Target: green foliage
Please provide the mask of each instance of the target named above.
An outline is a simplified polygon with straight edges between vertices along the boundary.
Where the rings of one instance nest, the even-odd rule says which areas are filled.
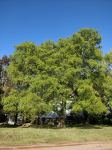
[[[92,83],[86,82],[88,81],[84,81],[80,84],[82,85],[79,85],[78,92],[79,98],[76,99],[78,100],[74,103],[73,107],[73,111],[76,112],[83,112],[85,111],[89,113],[90,114],[100,114],[106,112],[107,110],[106,106],[102,103],[101,99],[97,91],[94,90],[91,84]]]
[[[17,111],[24,116],[30,116],[31,118],[40,114],[50,111],[58,111],[56,112],[62,115],[65,115],[66,109],[70,108],[74,112],[86,112],[91,115],[106,113],[108,110],[110,113],[110,109],[112,105],[112,88],[111,63],[111,52],[104,57],[103,56],[101,50],[101,37],[99,33],[94,29],[86,29],[82,29],[76,33],[72,36],[66,39],[61,39],[56,43],[48,41],[38,46],[31,42],[23,43],[17,46],[14,53],[11,57],[11,62],[7,69],[7,73],[12,85],[12,90],[4,97],[2,101],[6,112],[13,112]],[[70,104],[69,108],[67,107],[68,102]],[[110,107],[108,109],[108,103]]]
[[[2,103],[4,106],[4,110],[8,113],[18,112],[18,107],[20,98],[20,94],[17,90],[13,89],[12,89],[9,94],[10,96],[5,97],[2,99]]]

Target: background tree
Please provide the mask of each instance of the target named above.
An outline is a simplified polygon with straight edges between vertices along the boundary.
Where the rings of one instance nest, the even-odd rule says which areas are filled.
[[[5,121],[6,117],[3,111],[3,106],[1,100],[2,102],[2,98],[5,93],[8,92],[8,79],[6,71],[6,69],[9,64],[10,59],[6,56],[3,56],[0,60],[0,122]]]

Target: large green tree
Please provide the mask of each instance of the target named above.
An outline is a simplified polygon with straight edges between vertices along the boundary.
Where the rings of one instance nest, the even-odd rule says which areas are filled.
[[[53,111],[57,112],[61,116],[65,117],[66,111],[68,109],[75,113],[80,112],[90,115],[97,115],[105,113],[109,110],[108,105],[111,109],[111,89],[112,91],[111,82],[111,68],[111,53],[104,57],[101,50],[101,37],[99,33],[94,29],[82,29],[78,32],[74,34],[70,37],[65,39],[60,39],[56,44],[52,41],[48,41],[38,46],[31,42],[26,42],[21,44],[17,46],[15,52],[11,57],[11,61],[8,67],[7,71],[8,77],[11,82],[12,88],[8,94],[4,97],[2,101],[4,105],[4,110],[10,112],[22,114],[23,118],[30,118],[31,121],[37,116],[41,114],[45,113],[49,111]]]

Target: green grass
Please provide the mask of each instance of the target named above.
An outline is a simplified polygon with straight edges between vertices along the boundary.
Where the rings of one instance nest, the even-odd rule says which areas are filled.
[[[29,144],[46,143],[55,143],[72,142],[76,142],[93,141],[108,141],[112,140],[112,127],[110,126],[87,126],[83,127],[83,126],[81,127],[68,128],[58,129],[52,129],[34,128],[19,128],[21,127],[15,128],[0,128],[0,144],[20,144]]]

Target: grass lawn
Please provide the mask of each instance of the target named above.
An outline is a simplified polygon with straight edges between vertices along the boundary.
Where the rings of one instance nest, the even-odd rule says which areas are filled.
[[[72,142],[76,142],[93,141],[108,141],[112,140],[112,126],[84,126],[80,127],[67,128],[59,129],[52,129],[34,128],[19,128],[21,127],[15,128],[0,128],[0,144],[21,144],[29,144],[46,143],[55,143]]]

